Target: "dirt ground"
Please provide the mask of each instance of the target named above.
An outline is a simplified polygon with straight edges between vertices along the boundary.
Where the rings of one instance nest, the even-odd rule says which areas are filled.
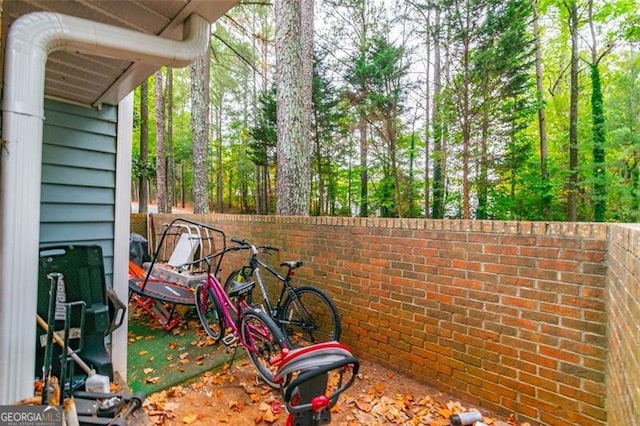
[[[164,391],[150,395],[143,406],[154,425],[205,425],[209,424],[238,425],[285,425],[287,416],[279,393],[257,380],[252,366],[248,361],[242,360],[218,373],[208,372],[190,384],[176,386]],[[340,400],[332,411],[332,424],[352,426],[359,425],[416,425],[445,426],[450,424],[449,417],[453,414],[466,411],[474,408],[413,380],[375,364],[362,362],[358,377],[353,386],[341,395]],[[484,424],[492,426],[518,426],[512,418],[501,418],[481,411],[484,417]]]

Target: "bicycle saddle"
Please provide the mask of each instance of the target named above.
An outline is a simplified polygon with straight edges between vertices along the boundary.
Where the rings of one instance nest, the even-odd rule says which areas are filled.
[[[242,295],[246,294],[252,291],[255,286],[255,281],[241,282],[233,280],[231,283],[231,289],[228,293],[229,297],[238,297]]]
[[[286,261],[281,263],[280,266],[286,266],[290,268],[290,269],[294,269],[299,267],[303,265],[303,262],[299,260],[295,261]]]

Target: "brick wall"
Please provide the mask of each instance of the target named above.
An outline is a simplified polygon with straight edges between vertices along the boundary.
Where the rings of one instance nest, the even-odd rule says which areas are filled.
[[[610,353],[607,365],[607,408],[609,425],[635,424],[639,421],[640,411],[640,227],[628,225],[612,225],[610,233],[608,285],[607,297],[608,303],[609,349]]]
[[[282,247],[281,259],[300,258],[306,263],[298,274],[299,279],[327,290],[337,303],[342,315],[343,339],[361,358],[373,360],[472,402],[480,408],[516,414],[519,422],[555,425],[603,425],[607,422],[605,408],[605,377],[607,348],[605,299],[607,224],[587,224],[364,218],[218,215],[203,216],[195,215],[189,218],[222,228],[229,236]],[[172,216],[155,215],[154,220],[168,222]]]
[[[131,213],[130,216],[130,232],[139,234],[143,236],[148,239],[147,219],[148,215],[147,214]]]

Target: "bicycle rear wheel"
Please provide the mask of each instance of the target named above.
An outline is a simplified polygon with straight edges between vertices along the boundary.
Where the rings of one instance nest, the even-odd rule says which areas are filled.
[[[256,308],[250,308],[243,312],[240,328],[242,340],[250,360],[263,380],[270,386],[276,389],[280,389],[283,383],[275,383],[274,377],[279,367],[272,365],[272,362],[283,357],[283,349],[287,348],[284,337],[273,320],[263,310]]]
[[[292,348],[312,345],[318,343],[339,340],[341,332],[340,316],[334,302],[322,291],[314,287],[304,286],[295,289],[293,294],[288,297],[279,313],[278,320],[288,344]]]
[[[251,274],[252,274],[251,268],[247,267],[242,267],[230,273],[225,282],[223,287],[225,292],[228,296],[232,286],[232,281],[243,282],[247,282],[252,280]],[[253,292],[247,294],[247,303],[250,304],[252,303],[252,296]],[[233,297],[235,298],[230,298],[234,303],[237,298]]]
[[[203,283],[199,283],[195,288],[196,309],[202,325],[207,333],[215,342],[219,341],[223,334],[224,328],[221,314],[222,310],[219,302],[213,293],[205,287]]]

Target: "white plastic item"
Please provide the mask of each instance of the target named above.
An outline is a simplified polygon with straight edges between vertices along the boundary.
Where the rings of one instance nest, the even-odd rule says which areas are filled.
[[[475,410],[464,412],[455,414],[450,417],[450,421],[452,426],[460,426],[473,425],[477,422],[480,422],[484,419],[481,413]]]
[[[108,376],[96,374],[94,370],[92,370],[87,378],[85,382],[85,390],[88,392],[99,392],[106,393],[110,392],[110,381]]]

